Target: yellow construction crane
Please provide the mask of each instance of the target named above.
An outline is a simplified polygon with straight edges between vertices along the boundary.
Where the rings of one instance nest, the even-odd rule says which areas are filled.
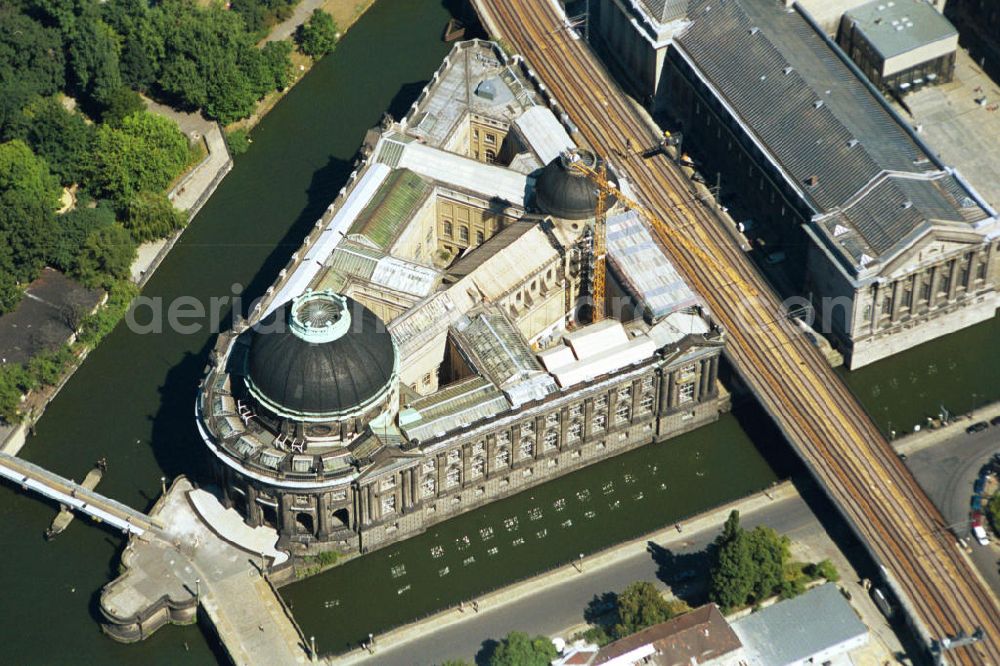
[[[708,265],[728,276],[737,287],[747,296],[756,296],[759,292],[731,267],[717,260],[692,241],[685,235],[653,214],[642,205],[623,194],[620,189],[607,179],[605,167],[601,162],[597,169],[585,164],[582,159],[571,162],[571,167],[589,179],[597,187],[598,195],[594,234],[595,273],[594,286],[595,316],[594,321],[598,320],[598,302],[600,306],[600,313],[603,317],[604,295],[606,272],[605,260],[606,250],[606,224],[604,207],[608,196],[612,196],[642,217],[651,228],[661,234],[667,236],[693,253]]]
[[[599,182],[604,183],[604,187],[598,185],[597,192],[597,203],[595,211],[595,221],[593,233],[593,298],[591,324],[603,320],[605,313],[606,287],[606,214],[608,191],[613,186],[607,181],[606,168],[603,162],[599,162],[596,170],[583,166],[594,173],[592,180],[595,184]],[[582,160],[578,160],[572,164],[582,164]]]

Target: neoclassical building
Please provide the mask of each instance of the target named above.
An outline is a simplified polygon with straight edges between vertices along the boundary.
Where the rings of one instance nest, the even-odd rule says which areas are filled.
[[[586,326],[576,316],[588,294],[596,195],[593,185],[572,165],[581,160],[595,168],[600,158],[577,146],[531,81],[528,68],[487,42],[458,43],[406,117],[369,131],[359,168],[251,315],[218,338],[197,402],[197,423],[225,500],[251,524],[275,527],[284,547],[296,554],[367,551],[417,533],[439,521],[635,447],[658,442],[716,419],[729,401],[717,378],[725,338],[635,215],[616,204],[608,212],[608,261],[615,297],[606,320]]]

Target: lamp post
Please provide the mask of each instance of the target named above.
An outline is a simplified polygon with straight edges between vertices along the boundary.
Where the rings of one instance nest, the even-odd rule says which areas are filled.
[[[261,572],[262,576],[265,573],[266,567],[265,553],[262,551],[260,552],[261,562]]]
[[[196,590],[196,601],[200,601],[200,578],[196,578],[195,582]]]
[[[583,566],[584,554],[580,552],[579,557],[579,572],[582,573],[583,571]]]
[[[318,659],[318,656],[316,648],[316,642],[314,634],[313,636],[310,636],[310,641],[311,651],[312,657],[314,661]]]
[[[165,476],[161,476],[161,490],[163,495],[165,495],[167,491],[166,484],[166,478]]]

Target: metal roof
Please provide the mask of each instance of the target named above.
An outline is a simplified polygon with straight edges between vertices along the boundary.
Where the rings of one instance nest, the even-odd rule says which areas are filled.
[[[451,384],[428,396],[415,401],[406,407],[400,414],[400,428],[409,439],[427,440],[476,422],[496,415],[510,408],[510,404],[501,392],[489,381],[481,377],[475,377]]]
[[[675,40],[679,47],[674,56],[690,61],[699,75],[726,104],[755,143],[762,148],[807,205],[818,215],[841,215],[840,224],[854,236],[828,240],[855,270],[864,254],[870,259],[896,253],[924,222],[939,220],[980,220],[988,217],[970,192],[909,132],[875,92],[845,61],[837,47],[812,28],[801,14],[769,0],[732,0],[723,3],[695,0],[691,8],[692,24]],[[897,208],[876,200],[866,205],[881,208],[878,215],[862,214],[861,199],[881,196],[901,203]],[[843,210],[855,206],[855,216]]]
[[[404,146],[398,165],[434,181],[453,186],[494,199],[498,199],[520,207],[524,206],[525,191],[527,186],[527,176],[500,166],[481,162],[474,159],[428,146],[417,142],[412,142]]]
[[[449,275],[462,278],[451,291],[473,287],[487,299],[496,301],[541,271],[545,266],[558,260],[559,252],[550,242],[547,236],[535,222],[519,221],[506,227],[454,264],[449,271]]]
[[[439,71],[435,82],[428,86],[426,95],[407,129],[408,133],[419,137],[432,146],[442,147],[452,139],[456,128],[467,116],[469,111],[509,122],[524,110],[536,104],[536,95],[512,68],[501,61],[491,41],[457,43],[447,58],[446,65]]]
[[[529,109],[519,116],[513,123],[530,148],[535,152],[542,164],[547,164],[557,157],[565,150],[575,148],[575,144],[554,114],[547,107],[537,106]]]
[[[853,22],[856,28],[862,32],[867,40],[883,58],[889,58],[906,53],[928,44],[951,38],[957,38],[957,30],[944,16],[925,0],[873,0],[844,13],[846,20]]]
[[[540,399],[557,390],[554,380],[544,371],[515,325],[506,317],[500,309],[492,306],[484,306],[460,319],[452,326],[454,340],[477,372],[491,381],[505,392],[515,407],[534,399]]]
[[[835,584],[826,583],[790,600],[782,601],[730,623],[732,628],[746,648],[753,666],[784,666],[801,662],[813,655],[866,635],[868,631],[852,607],[843,597]]]
[[[635,211],[626,212],[606,219],[606,230],[608,259],[627,291],[644,307],[648,309],[653,318],[659,318],[697,304],[696,296],[683,280],[673,265],[663,253]]]

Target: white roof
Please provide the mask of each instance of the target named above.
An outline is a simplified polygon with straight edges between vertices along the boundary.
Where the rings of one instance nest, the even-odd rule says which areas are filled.
[[[570,148],[576,148],[575,144],[557,118],[548,108],[541,106],[534,106],[526,111],[517,118],[514,123],[529,146],[538,156],[543,164],[547,164],[560,155],[560,153]]]
[[[623,280],[625,289],[644,306],[648,308],[654,319],[697,304],[697,300],[694,293],[686,284],[669,259],[665,255],[635,211],[629,211],[607,219],[607,244],[608,258],[616,272]]]
[[[289,300],[303,293],[319,272],[354,220],[369,202],[391,171],[385,164],[374,163],[366,168],[354,188],[342,203],[317,239],[306,251],[305,257],[275,295],[263,317]]]
[[[565,388],[629,366],[651,357],[659,346],[645,333],[629,339],[621,323],[614,320],[605,320],[564,336],[562,348],[557,347],[538,354],[547,371],[554,375],[558,384]]]
[[[438,182],[448,184],[490,197],[497,197],[523,208],[524,204],[527,176],[506,168],[485,163],[453,153],[428,146],[415,141],[405,145],[398,166],[409,169],[417,174]]]
[[[409,262],[387,255],[378,261],[372,274],[371,281],[375,283],[397,291],[418,296],[427,296],[435,287],[439,273],[434,269]]]
[[[683,312],[673,312],[649,330],[649,335],[656,343],[659,348],[674,343],[691,334],[704,334],[710,330],[707,322],[700,315]]]

